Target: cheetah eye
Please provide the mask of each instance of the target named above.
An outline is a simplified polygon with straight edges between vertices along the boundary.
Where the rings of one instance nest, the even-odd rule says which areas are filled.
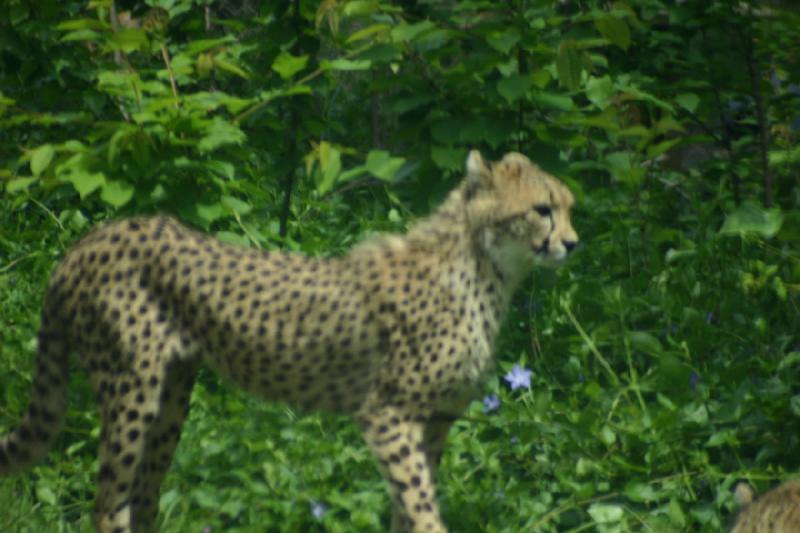
[[[552,210],[550,206],[542,204],[541,204],[534,206],[534,210],[542,217],[550,217],[552,214]]]

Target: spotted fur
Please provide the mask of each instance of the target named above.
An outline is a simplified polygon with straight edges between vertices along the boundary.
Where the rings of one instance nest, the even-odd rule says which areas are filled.
[[[756,498],[753,490],[747,483],[741,482],[735,487],[735,498],[741,508],[731,532],[732,533],[800,533],[800,480],[790,480]]]
[[[198,366],[205,363],[229,380],[264,398],[285,400],[301,406],[349,413],[360,425],[385,474],[393,500],[392,531],[445,531],[434,494],[434,475],[450,425],[476,395],[493,366],[492,346],[515,285],[537,263],[561,263],[578,242],[568,216],[574,199],[566,187],[519,154],[508,154],[498,163],[486,165],[476,151],[467,160],[467,175],[435,213],[415,224],[406,235],[380,237],[361,244],[341,258],[316,259],[278,251],[261,252],[226,245],[166,217],[136,218],[114,221],[89,233],[68,252],[52,274],[43,308],[32,399],[23,420],[14,431],[0,440],[0,474],[18,473],[43,457],[62,426],[68,387],[68,353],[77,350],[99,400],[102,421],[94,525],[100,533],[156,530],[159,488],[177,445]]]

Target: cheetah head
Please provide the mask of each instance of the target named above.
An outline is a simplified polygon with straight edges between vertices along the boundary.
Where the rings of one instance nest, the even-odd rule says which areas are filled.
[[[535,264],[554,266],[562,263],[577,245],[578,237],[571,224],[570,210],[574,202],[573,195],[563,183],[542,170],[523,155],[513,152],[505,155],[500,162],[486,164],[478,151],[473,150],[469,154],[466,165],[466,206],[471,228],[478,237],[481,245],[492,258],[496,265],[514,277],[522,276]]]

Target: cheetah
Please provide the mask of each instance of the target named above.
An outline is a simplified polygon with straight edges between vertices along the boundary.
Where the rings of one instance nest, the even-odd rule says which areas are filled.
[[[730,532],[735,533],[797,533],[800,529],[800,479],[788,481],[756,498],[753,490],[746,482],[741,482],[736,485],[734,492],[734,496],[741,509]]]
[[[156,531],[160,485],[170,464],[188,408],[196,372],[202,363],[256,395],[306,408],[321,408],[351,415],[377,459],[389,487],[392,504],[391,531],[446,532],[434,494],[435,473],[450,426],[479,391],[493,367],[492,346],[515,286],[536,264],[560,265],[579,242],[569,216],[574,197],[566,186],[519,153],[508,153],[500,162],[486,163],[476,150],[467,157],[465,177],[434,213],[414,224],[405,235],[374,236],[340,257],[315,258],[279,251],[257,251],[224,244],[164,216],[122,219],[94,229],[69,250],[52,274],[44,300],[31,402],[19,426],[0,440],[0,474],[7,475],[26,469],[46,455],[63,423],[68,384],[68,355],[77,350],[98,399],[102,424],[93,526],[101,532]]]

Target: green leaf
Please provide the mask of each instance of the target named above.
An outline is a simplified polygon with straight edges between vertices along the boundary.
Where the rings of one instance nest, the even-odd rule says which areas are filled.
[[[461,148],[454,148],[439,146],[431,146],[431,158],[438,167],[447,170],[452,170],[459,171],[463,169],[465,158],[465,151]]]
[[[223,216],[225,211],[221,203],[218,202],[213,204],[201,204],[199,203],[195,205],[195,212],[200,219],[210,224]]]
[[[609,105],[609,100],[614,93],[614,87],[613,82],[609,76],[604,76],[600,77],[590,77],[586,84],[585,90],[587,98],[593,103],[601,109],[605,109]]]
[[[698,105],[700,100],[696,94],[688,93],[683,93],[675,96],[675,101],[682,107],[690,112],[694,112]]]
[[[562,111],[569,111],[573,109],[573,100],[568,96],[563,94],[548,92],[535,92],[531,94],[531,99],[534,103],[538,103],[544,107]]]
[[[518,30],[512,27],[510,27],[503,31],[492,32],[487,37],[487,41],[490,46],[502,54],[508,54],[520,40],[520,35]]]
[[[86,29],[103,30],[108,28],[108,24],[99,20],[85,18],[83,19],[74,19],[61,22],[55,26],[55,29],[62,31]]]
[[[39,180],[35,177],[24,177],[22,178],[16,178],[9,181],[6,186],[6,191],[9,193],[14,193],[27,188],[34,182]]]
[[[57,506],[57,498],[54,492],[50,487],[45,485],[45,481],[41,481],[36,484],[36,495],[37,499],[51,506]]]
[[[560,43],[556,64],[557,76],[562,86],[570,90],[575,90],[579,88],[581,80],[581,75],[584,67],[583,54],[577,47],[574,41],[568,40]]]
[[[629,341],[634,349],[647,354],[657,356],[663,352],[663,348],[658,338],[648,332],[642,331],[630,331],[628,334]]]
[[[219,69],[223,70],[247,80],[252,76],[243,69],[237,65],[220,56],[214,56],[213,61],[215,67]]]
[[[533,80],[531,76],[526,74],[515,74],[505,78],[501,79],[497,85],[498,92],[505,98],[508,103],[512,103],[517,100],[525,96],[533,84]]]
[[[655,501],[657,498],[656,492],[651,485],[643,482],[632,481],[627,484],[624,491],[626,497],[635,502],[648,502]]]
[[[112,180],[105,184],[102,189],[100,196],[102,200],[116,208],[121,207],[129,202],[133,196],[135,190],[131,184],[123,180]]]
[[[780,230],[784,217],[779,208],[764,209],[755,203],[746,201],[738,208],[727,216],[719,233],[725,235],[733,235],[758,234],[765,238],[771,238]]]
[[[37,177],[48,167],[55,154],[54,148],[49,144],[45,144],[35,149],[32,154],[30,164],[33,175]]]
[[[241,144],[246,140],[246,136],[238,126],[219,117],[215,117],[206,127],[206,135],[198,142],[197,147],[201,153],[207,153],[217,149],[221,146],[231,144]]]
[[[622,507],[618,505],[597,503],[593,503],[588,509],[589,514],[595,523],[601,524],[618,522],[624,517],[624,511]]]
[[[355,32],[348,37],[346,41],[347,43],[351,43],[359,41],[371,36],[375,34],[379,34],[384,33],[392,27],[387,24],[380,23],[378,24],[374,24],[361,29]]]
[[[404,163],[406,159],[392,157],[388,151],[380,150],[371,150],[367,156],[365,166],[368,171],[380,179],[387,181],[391,180]]]
[[[368,60],[352,60],[340,58],[339,59],[329,60],[324,60],[320,62],[321,68],[328,70],[353,71],[364,70],[369,69],[372,63]]]
[[[71,31],[63,36],[60,40],[61,42],[82,41],[95,41],[100,40],[101,34],[92,30],[86,29]]]
[[[248,203],[235,197],[231,196],[222,196],[221,203],[226,207],[232,211],[240,215],[244,215],[248,213],[252,210],[252,206]]]
[[[613,16],[607,15],[596,18],[594,22],[595,26],[600,33],[613,44],[626,51],[630,45],[631,39],[630,30],[627,24],[622,20]]]
[[[67,175],[66,180],[70,182],[78,192],[81,198],[84,199],[84,198],[106,182],[105,177],[102,173],[91,173],[84,169],[76,169]]]
[[[113,45],[114,49],[118,49],[126,53],[131,53],[141,49],[145,49],[148,44],[148,39],[147,34],[143,29],[125,28],[113,33],[108,40]]]
[[[428,20],[425,20],[421,22],[413,24],[400,24],[392,28],[391,35],[394,42],[406,42],[412,40],[422,33],[428,31],[435,29],[436,27],[434,23]]]
[[[283,79],[288,79],[301,70],[307,65],[309,57],[308,55],[294,56],[286,52],[281,52],[274,61],[271,68]]]
[[[325,194],[332,188],[340,174],[341,170],[341,155],[340,151],[328,142],[324,141],[319,144],[319,163],[322,176],[322,179],[319,185],[318,190],[321,195]]]

